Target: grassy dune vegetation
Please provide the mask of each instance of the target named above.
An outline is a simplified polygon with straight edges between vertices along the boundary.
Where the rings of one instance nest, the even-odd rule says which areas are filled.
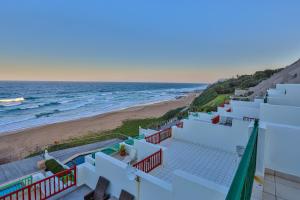
[[[229,96],[233,94],[235,89],[247,89],[251,87],[253,87],[260,83],[262,81],[269,78],[270,77],[275,73],[276,73],[283,69],[277,69],[273,70],[256,71],[253,75],[244,75],[238,76],[235,78],[228,79],[224,81],[215,83],[211,85],[200,95],[194,100],[190,108],[191,111],[206,111],[204,112],[212,111],[216,111],[218,105],[219,105],[229,98]]]

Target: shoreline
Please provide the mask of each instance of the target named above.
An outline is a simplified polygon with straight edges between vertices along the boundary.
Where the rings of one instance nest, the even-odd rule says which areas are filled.
[[[202,92],[192,93],[188,93],[187,96],[174,100],[164,101],[147,105],[140,105],[127,108],[120,110],[83,118],[67,121],[54,123],[12,132],[4,133],[0,135],[0,163],[7,162],[23,158],[39,148],[61,142],[65,140],[90,134],[91,133],[108,131],[121,126],[123,121],[131,119],[139,119],[157,117],[161,116],[170,110],[181,107],[187,106]]]
[[[163,100],[154,102],[139,104],[114,110],[103,113],[93,115],[89,116],[85,116],[73,119],[59,121],[59,122],[48,123],[35,126],[32,127],[22,128],[15,130],[8,131],[4,132],[0,132],[0,137],[9,135],[16,134],[20,133],[24,131],[28,131],[32,129],[41,128],[47,126],[63,123],[68,122],[78,121],[99,116],[104,116],[102,115],[110,114],[123,111],[125,110],[129,110],[138,107],[149,106],[159,104],[166,102],[170,102],[179,100],[188,96],[192,94],[199,94],[202,92],[190,92],[185,96],[180,96],[177,98],[169,100]]]

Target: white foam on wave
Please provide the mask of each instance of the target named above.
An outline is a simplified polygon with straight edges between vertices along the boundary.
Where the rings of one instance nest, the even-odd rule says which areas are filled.
[[[0,105],[3,106],[13,106],[20,105],[25,99],[22,97],[17,97],[19,98],[5,99],[0,99]]]

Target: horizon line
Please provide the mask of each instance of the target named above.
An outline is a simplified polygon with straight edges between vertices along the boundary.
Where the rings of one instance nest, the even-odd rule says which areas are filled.
[[[73,82],[90,83],[157,83],[174,84],[210,84],[212,83],[202,82],[172,82],[154,81],[93,81],[75,80],[0,80],[0,82]]]

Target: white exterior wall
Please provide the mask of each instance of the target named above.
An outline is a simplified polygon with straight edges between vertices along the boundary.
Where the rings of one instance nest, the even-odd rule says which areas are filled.
[[[159,151],[160,147],[159,145],[155,145],[147,142],[144,140],[134,140],[134,144],[133,146],[137,151],[137,159],[140,160],[141,160],[154,153],[158,151]]]
[[[227,110],[230,108],[227,106],[225,107],[218,107],[217,109],[217,113],[221,116],[226,115],[227,114]]]
[[[139,135],[143,135],[147,136],[157,133],[157,130],[149,129],[144,129],[140,127],[139,128]]]
[[[266,122],[280,124],[292,125],[296,126],[300,126],[300,118],[299,120],[300,112],[300,107],[287,106],[283,105],[277,105],[265,104],[261,104],[260,115],[260,120]]]
[[[283,89],[268,89],[267,92],[268,96],[271,97],[276,96],[280,96],[285,94],[285,90]]]
[[[298,84],[277,84],[276,87],[276,89],[269,89],[268,92],[268,103],[276,105],[285,105],[296,106],[300,106],[300,85]]]
[[[260,104],[263,103],[263,99],[256,99],[253,101],[243,101],[231,100],[230,103],[231,107],[236,107],[234,106],[242,107],[246,107],[259,108]]]
[[[279,96],[277,97],[268,97],[268,102],[269,104],[278,105],[284,105],[295,106],[300,107],[300,97],[291,97],[283,96]]]
[[[137,170],[134,174],[140,178],[138,179],[130,180],[128,176],[127,164],[113,158],[103,153],[100,152],[96,154],[96,166],[86,163],[77,166],[77,185],[79,186],[85,184],[94,189],[100,175],[106,178],[110,181],[107,193],[112,195],[118,197],[122,189],[124,189],[134,195],[136,199],[145,200],[178,200],[185,199],[182,197],[200,197],[196,199],[202,200],[213,199],[220,200],[225,198],[228,188],[224,188],[224,187],[182,171],[178,171],[174,172],[175,176],[174,180],[171,184],[149,174]]]
[[[259,108],[249,107],[240,107],[234,106],[232,109],[231,116],[232,114],[235,118],[242,119],[244,118],[242,117],[258,118],[259,118]]]
[[[173,190],[172,199],[175,200],[189,199],[208,200],[208,199],[215,200],[224,200],[228,191],[228,189],[224,187],[190,174],[180,170],[177,170],[173,173],[175,174],[173,184]]]
[[[150,175],[140,171],[136,173],[140,178],[139,192],[139,196],[141,200],[154,200],[152,199],[159,200],[171,200],[172,198],[172,186],[171,184],[161,180],[156,177]]]
[[[193,112],[195,113],[190,113],[189,118],[191,120],[198,120],[202,121],[211,122],[211,120],[214,116],[214,115],[202,112]],[[194,114],[197,114],[197,116],[192,115]]]
[[[300,99],[300,84],[277,84],[276,87],[276,89],[278,89],[282,91],[286,91],[286,95],[290,97],[299,97]]]
[[[205,122],[190,120],[184,120],[184,127],[182,128],[173,127],[172,134],[174,138],[190,142],[209,146],[225,150],[225,151],[236,152],[236,145],[241,145],[246,146],[249,136],[249,122],[238,120],[233,120],[232,126],[226,126],[217,124],[213,124]]]
[[[77,166],[77,186],[81,186],[81,185],[85,184],[91,188],[93,188],[94,189],[98,180],[98,176],[99,177],[96,173],[96,167],[88,163],[84,163],[82,164]]]
[[[265,137],[265,167],[268,168],[285,173],[293,175],[300,177],[300,160],[299,162],[300,148],[299,146],[300,142],[300,127],[290,126],[275,125],[271,124],[267,124],[266,132]]]
[[[136,189],[136,184],[135,180],[129,180],[127,173],[127,164],[101,152],[97,152],[95,160],[95,167],[87,163],[78,166],[78,185],[85,184],[89,186],[90,188],[94,189],[100,176],[104,177],[110,181],[110,184],[108,188],[108,193],[114,196],[119,196],[122,189],[124,189],[134,195],[138,194],[137,193]]]
[[[230,103],[231,108],[231,112],[228,112],[224,111],[221,113],[220,114],[226,117],[230,117],[236,119],[243,119],[243,117],[255,118],[259,118],[259,114],[260,104],[264,101],[260,99],[255,99],[255,101],[253,102],[241,101],[231,100]]]

